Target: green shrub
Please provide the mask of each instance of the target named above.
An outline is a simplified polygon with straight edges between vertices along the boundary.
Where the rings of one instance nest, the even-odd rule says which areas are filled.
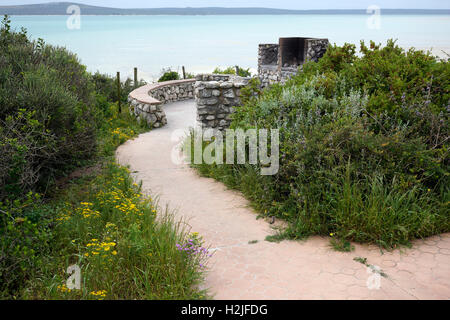
[[[218,67],[216,67],[213,72],[213,74],[225,74],[236,75],[236,67],[229,67],[223,70]],[[251,77],[251,72],[248,70],[251,68],[245,69],[238,67],[238,76],[245,77]]]
[[[96,72],[96,73],[92,75],[92,81],[94,85],[95,90],[99,96],[100,95],[103,98],[108,101],[117,101],[117,80],[105,74],[102,74],[98,72]]]
[[[231,128],[276,128],[280,130],[280,168],[275,176],[263,176],[259,174],[261,165],[194,165],[203,174],[221,180],[229,186],[241,190],[252,202],[255,208],[263,215],[281,217],[290,223],[283,236],[297,238],[316,234],[327,235],[332,233],[343,243],[347,241],[371,242],[387,248],[405,244],[412,239],[450,231],[449,190],[449,162],[448,91],[448,79],[443,76],[449,69],[449,62],[438,60],[420,51],[410,50],[406,53],[390,41],[384,49],[373,45],[371,49],[363,48],[362,57],[354,56],[354,46],[332,47],[318,63],[308,62],[303,71],[284,85],[276,84],[255,97],[258,88],[253,85],[247,89],[243,106],[236,107]]]
[[[28,40],[25,30],[19,33],[11,31],[8,18],[5,18],[0,29],[0,103],[3,107],[0,111],[0,147],[2,151],[0,174],[0,185],[5,186],[0,193],[0,201],[6,197],[15,198],[31,190],[44,190],[53,179],[95,155],[96,145],[96,132],[101,116],[95,104],[95,95],[89,75],[75,56],[64,49],[45,45],[43,41],[32,42]]]
[[[167,69],[168,70],[163,70],[163,74],[162,75],[158,80],[158,82],[161,82],[175,80],[179,80],[180,78],[180,76],[178,72]]]
[[[0,147],[2,154],[0,161],[0,185],[5,187],[0,189],[0,201],[6,197],[15,198],[30,191],[44,191],[57,178],[74,168],[93,158],[97,154],[97,137],[105,118],[111,118],[110,103],[118,100],[115,78],[97,73],[93,75],[86,72],[86,67],[81,65],[77,57],[63,48],[46,45],[42,39],[34,42],[28,40],[26,31],[13,32],[10,27],[10,21],[6,16],[0,29],[0,104],[2,108],[0,112]],[[131,79],[121,82],[121,101],[126,103],[128,94],[134,89]],[[143,80],[138,85],[144,85]]]
[[[202,275],[206,254],[187,256],[176,247],[199,237],[191,235],[183,225],[174,221],[171,215],[158,209],[155,200],[145,198],[138,185],[134,184],[128,170],[108,161],[100,172],[94,172],[70,183],[70,187],[61,191],[54,189],[46,195],[53,198],[42,199],[38,194],[29,193],[23,200],[6,200],[0,204],[0,298],[9,299],[203,299],[205,293],[197,288]],[[98,152],[102,159],[112,157],[117,146],[140,133],[148,130],[126,111],[118,115],[118,105],[110,103],[104,112],[112,116],[104,120],[98,131]],[[64,285],[68,275],[64,272],[70,264],[79,264],[82,271],[82,290],[70,290]],[[34,128],[38,133],[42,126],[34,121],[31,113],[19,113],[19,119],[27,129]],[[98,244],[116,243],[106,251],[99,247],[103,254],[98,257],[92,253],[92,239],[102,240]],[[36,142],[33,135],[19,136],[16,142],[9,145],[19,148],[21,141],[27,137]],[[22,168],[16,164],[11,164],[10,169]],[[158,222],[154,217],[159,214]]]
[[[117,91],[117,79],[105,74],[97,72],[92,75],[92,81],[94,85],[95,90],[97,94],[103,97],[110,102],[118,102]],[[125,81],[121,81],[121,102],[126,103],[128,98],[129,93],[135,89],[133,82],[129,77]],[[136,86],[139,87],[144,85],[147,83],[141,79]]]
[[[198,235],[190,234],[182,224],[174,221],[171,215],[163,212],[156,220],[157,203],[141,194],[140,187],[134,184],[128,170],[111,162],[115,149],[127,140],[148,129],[147,125],[142,125],[126,110],[119,114],[115,94],[115,79],[101,74],[90,75],[74,55],[61,48],[49,47],[41,40],[34,42],[29,41],[25,31],[15,32],[11,31],[9,18],[5,18],[0,29],[0,160],[0,299],[199,299],[204,298],[204,291],[198,289],[207,255]],[[69,290],[65,285],[68,275],[64,273],[68,266],[75,263],[82,267],[82,290]],[[95,166],[78,170],[73,176],[83,176],[78,179],[71,178],[55,180],[76,167],[93,163],[98,162]],[[122,102],[126,101],[128,93],[134,88],[130,79],[121,84]],[[187,244],[203,251],[199,254],[179,250]],[[99,169],[104,162],[108,163],[103,170]],[[32,191],[42,191],[43,196]],[[67,188],[61,192],[59,187]]]
[[[362,57],[355,56],[355,45],[346,44],[342,47],[331,46],[322,59],[317,63],[309,63],[304,66],[305,73],[309,75],[319,73],[324,74],[338,73],[345,78],[349,85],[364,91],[369,95],[368,111],[377,114],[385,112],[389,114],[400,112],[408,105],[426,102],[427,108],[437,113],[446,111],[450,97],[450,70],[449,63],[438,59],[427,52],[419,51],[412,48],[406,51],[397,45],[394,40],[389,40],[384,47],[371,41],[368,48],[362,40],[360,47]],[[401,118],[401,113],[396,115]]]
[[[6,299],[19,298],[22,289],[25,283],[37,275],[36,271],[42,266],[44,258],[50,251],[50,241],[52,236],[51,229],[51,214],[54,212],[47,206],[43,205],[42,201],[38,195],[30,193],[22,200],[0,202],[0,299]]]
[[[193,73],[186,72],[185,75],[186,79],[193,79],[195,78],[195,74]]]

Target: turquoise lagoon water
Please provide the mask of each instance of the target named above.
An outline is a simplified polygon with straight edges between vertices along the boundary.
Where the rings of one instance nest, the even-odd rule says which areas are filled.
[[[450,54],[450,15],[382,15],[380,29],[372,29],[367,26],[368,15],[279,15],[253,16],[81,16],[81,28],[77,30],[69,30],[66,23],[68,16],[12,16],[13,27],[25,27],[33,39],[42,38],[48,43],[66,47],[77,54],[90,71],[114,74],[119,71],[125,76],[131,76],[134,66],[139,68],[139,77],[149,81],[159,76],[163,68],[170,67],[174,70],[181,70],[181,66],[185,65],[187,72],[210,72],[217,66],[226,66],[239,65],[256,71],[258,43],[277,43],[279,37],[297,36],[320,37],[328,38],[332,43],[341,44],[346,42],[359,44],[360,40],[383,42],[390,38],[398,39],[398,44],[405,48],[432,49],[434,54],[444,56],[442,49]]]

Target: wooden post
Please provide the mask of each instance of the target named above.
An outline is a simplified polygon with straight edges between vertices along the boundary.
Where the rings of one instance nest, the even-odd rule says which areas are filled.
[[[186,79],[185,67],[183,65],[182,67],[183,79]]]
[[[118,109],[120,115],[121,111],[121,87],[120,76],[120,72],[117,72],[117,89],[118,105]]]
[[[240,75],[239,74],[239,66],[236,65],[235,68],[236,72],[236,76]]]
[[[138,85],[138,80],[137,71],[137,67],[135,67],[134,70],[134,88],[136,89]]]

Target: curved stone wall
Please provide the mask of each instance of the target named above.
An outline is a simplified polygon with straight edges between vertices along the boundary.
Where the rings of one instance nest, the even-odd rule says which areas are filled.
[[[130,113],[136,116],[139,121],[145,121],[152,127],[157,128],[167,124],[167,119],[162,106],[166,103],[171,102],[185,100],[194,98],[194,87],[195,79],[187,79],[185,80],[176,80],[150,84],[138,88],[131,92],[128,97],[128,101],[130,104]]]

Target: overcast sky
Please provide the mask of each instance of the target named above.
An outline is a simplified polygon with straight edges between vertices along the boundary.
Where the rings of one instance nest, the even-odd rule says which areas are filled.
[[[382,8],[408,8],[431,9],[450,9],[450,0],[317,0],[313,1],[309,0],[211,0],[83,0],[73,1],[67,0],[64,2],[72,2],[111,7],[124,8],[181,7],[209,7],[213,6],[228,7],[266,7],[270,8],[303,9],[364,9],[371,5],[376,5]],[[57,1],[35,0],[0,0],[0,5],[11,5],[32,4],[50,2],[59,2]]]

